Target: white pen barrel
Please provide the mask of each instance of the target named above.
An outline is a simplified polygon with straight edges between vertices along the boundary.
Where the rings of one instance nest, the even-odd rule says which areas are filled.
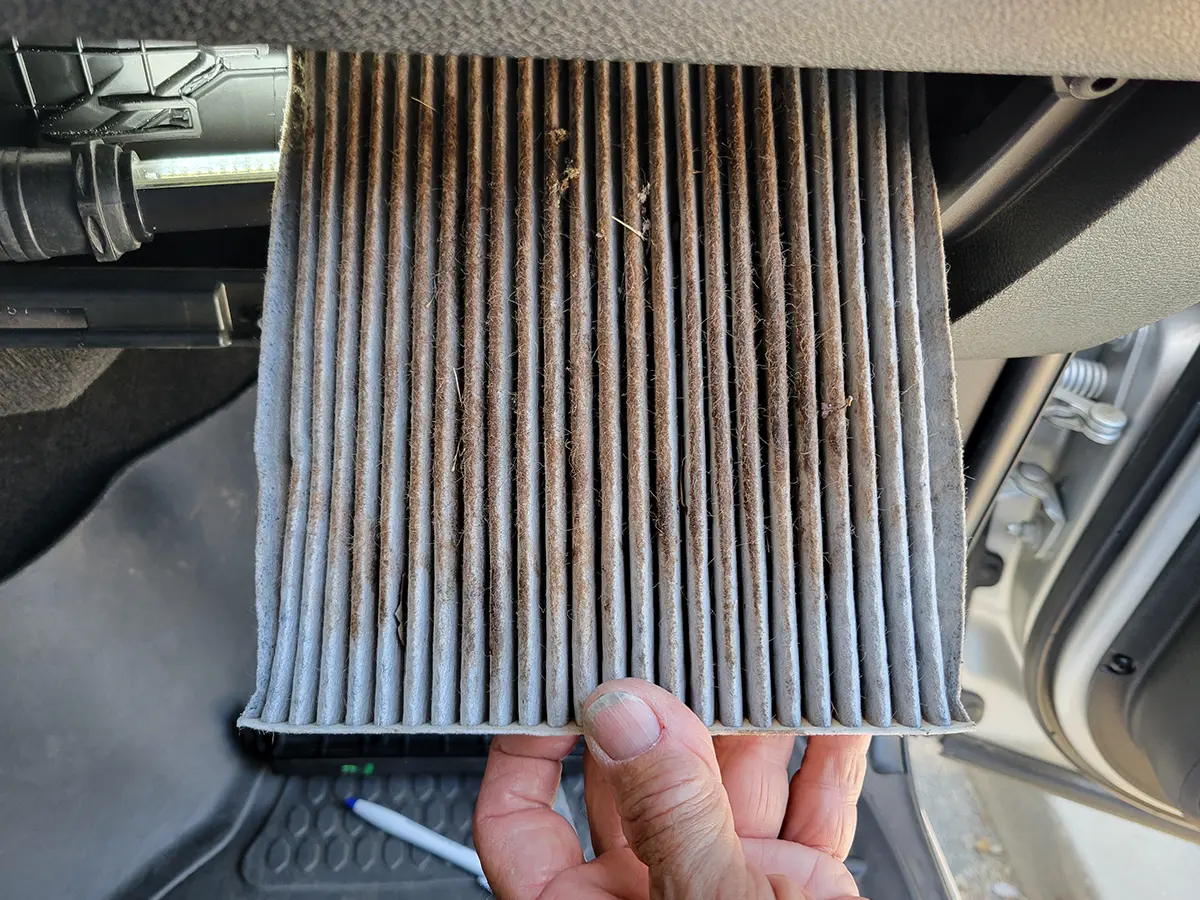
[[[352,810],[366,821],[385,832],[433,854],[462,869],[478,876],[483,876],[483,871],[477,852],[428,828],[397,812],[369,801],[356,800]]]

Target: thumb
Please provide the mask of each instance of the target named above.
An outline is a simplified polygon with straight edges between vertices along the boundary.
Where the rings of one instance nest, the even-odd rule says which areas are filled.
[[[625,834],[635,855],[650,869],[651,897],[772,896],[771,885],[746,864],[709,734],[698,718],[675,697],[660,688],[638,680],[622,679],[603,684],[585,703],[580,719],[590,750],[611,789]],[[761,880],[762,884],[752,886],[746,883]]]

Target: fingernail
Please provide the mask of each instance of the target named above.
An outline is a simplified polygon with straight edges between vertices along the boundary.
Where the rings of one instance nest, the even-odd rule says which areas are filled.
[[[584,709],[581,723],[586,736],[592,741],[613,761],[625,761],[641,755],[656,744],[661,733],[661,726],[655,713],[645,702],[635,695],[620,691],[610,691],[599,696]]]

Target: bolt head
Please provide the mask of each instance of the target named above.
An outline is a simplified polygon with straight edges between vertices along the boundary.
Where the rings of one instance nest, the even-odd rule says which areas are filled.
[[[1111,656],[1105,666],[1106,671],[1114,675],[1125,676],[1132,674],[1137,670],[1136,662],[1126,654],[1116,653]]]
[[[1022,477],[1031,482],[1043,483],[1049,480],[1049,475],[1043,468],[1035,464],[1029,463],[1021,463],[1019,466],[1019,472]]]

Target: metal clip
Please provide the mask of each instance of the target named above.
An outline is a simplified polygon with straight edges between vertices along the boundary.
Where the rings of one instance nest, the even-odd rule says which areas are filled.
[[[1048,555],[1053,548],[1066,524],[1066,517],[1062,502],[1049,474],[1042,467],[1032,463],[1020,463],[1010,476],[1013,485],[1023,493],[1039,501],[1045,521],[1036,516],[1028,521],[1010,523],[1007,527],[1008,532],[1018,537],[1033,548],[1035,557],[1041,559]]]
[[[1117,441],[1128,423],[1128,418],[1124,411],[1114,405],[1089,399],[1060,387],[1054,390],[1051,403],[1047,405],[1044,414],[1046,420],[1055,426],[1080,433],[1098,444],[1111,445]]]

